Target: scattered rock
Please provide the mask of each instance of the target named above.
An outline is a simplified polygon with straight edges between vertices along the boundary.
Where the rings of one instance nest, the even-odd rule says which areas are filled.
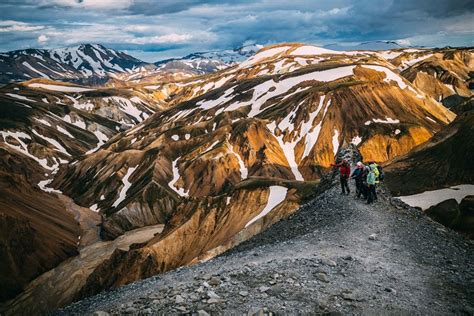
[[[187,309],[183,306],[179,306],[177,307],[176,308],[176,309],[182,312],[187,312]]]
[[[326,258],[322,258],[321,261],[321,263],[332,267],[336,266],[337,264],[336,262],[330,259]]]
[[[137,309],[135,307],[129,306],[131,307],[126,308],[124,312],[128,314],[133,314],[137,313]]]
[[[208,291],[207,294],[208,298],[213,299],[220,299],[220,297],[213,291]]]
[[[197,313],[198,316],[209,316],[211,315],[204,310],[198,310]]]
[[[266,286],[261,286],[259,289],[260,292],[262,293],[267,291],[271,288]]]
[[[249,293],[246,291],[240,291],[239,294],[240,296],[244,297],[248,296]]]
[[[354,293],[350,292],[343,292],[342,295],[341,295],[344,300],[353,301],[357,300],[356,299],[356,297]]]
[[[215,286],[219,286],[221,284],[221,280],[219,278],[214,276],[209,279],[208,284],[215,287]]]
[[[110,314],[104,311],[96,311],[92,313],[92,316],[106,316],[110,315]]]
[[[175,298],[175,303],[177,304],[181,304],[185,302],[184,298],[180,295],[177,295]]]
[[[368,239],[371,240],[375,241],[376,239],[377,241],[377,234],[373,233],[375,234],[371,234]]]
[[[220,299],[215,298],[211,298],[207,300],[207,303],[210,304],[215,304],[220,303],[223,301]]]
[[[327,274],[323,273],[318,273],[315,275],[316,279],[318,279],[320,281],[327,283],[329,282],[329,278],[328,278]]]
[[[396,294],[396,290],[392,288],[388,287],[384,289],[386,290],[384,291],[391,293]]]

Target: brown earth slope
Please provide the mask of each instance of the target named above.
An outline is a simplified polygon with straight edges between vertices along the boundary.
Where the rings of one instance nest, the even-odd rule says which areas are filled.
[[[77,247],[80,230],[72,214],[66,212],[64,204],[53,194],[47,193],[34,186],[31,182],[39,181],[38,176],[42,170],[33,160],[0,143],[0,301],[12,298],[21,291],[31,280],[54,267],[68,257],[78,254]]]
[[[456,185],[474,183],[474,111],[469,111],[458,116],[450,125],[440,132],[427,142],[417,147],[412,151],[406,155],[396,158],[386,166],[385,171],[387,175],[386,180],[387,185],[394,195],[408,195],[423,192],[423,191]]]

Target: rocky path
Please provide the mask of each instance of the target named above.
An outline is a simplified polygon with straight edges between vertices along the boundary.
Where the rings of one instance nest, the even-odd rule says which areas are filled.
[[[341,196],[336,185],[302,208],[290,218],[276,224],[266,231],[223,255],[210,261],[145,280],[84,300],[56,313],[61,314],[79,314],[105,311],[112,314],[195,313],[202,315],[217,313],[312,313],[335,312],[362,314],[421,314],[474,314],[474,245],[457,234],[444,228],[417,211],[393,200],[381,190],[378,202],[370,206],[352,196]]]

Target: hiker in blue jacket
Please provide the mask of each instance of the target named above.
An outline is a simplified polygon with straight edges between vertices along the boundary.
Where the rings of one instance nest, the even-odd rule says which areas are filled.
[[[356,198],[360,198],[361,194],[364,198],[366,197],[366,193],[364,191],[363,179],[364,173],[364,169],[365,167],[361,161],[357,162],[356,167],[353,172],[350,178],[355,180],[356,188]]]

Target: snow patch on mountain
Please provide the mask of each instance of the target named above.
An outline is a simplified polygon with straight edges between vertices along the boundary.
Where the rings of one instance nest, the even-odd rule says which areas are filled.
[[[288,188],[280,186],[270,186],[269,189],[269,195],[266,206],[264,208],[260,213],[246,224],[245,227],[247,227],[266,215],[271,211],[278,205],[285,200],[287,194]]]
[[[467,196],[474,195],[474,185],[470,184],[465,184],[437,190],[427,191],[417,194],[406,196],[402,196],[396,197],[405,203],[413,207],[418,207],[425,210],[432,206],[436,205],[446,200],[451,199],[455,199],[459,203]]]
[[[179,180],[180,176],[178,166],[177,168],[177,163],[180,158],[180,156],[173,161],[172,162],[172,166],[173,178],[168,184],[168,185],[170,188],[181,196],[183,197],[187,197],[188,195],[188,193],[182,188],[177,189],[175,186],[175,183]]]
[[[32,83],[27,86],[34,88],[40,88],[53,91],[66,92],[79,92],[92,91],[96,89],[77,87],[70,86],[56,85],[48,84],[36,83]]]
[[[117,207],[126,197],[128,189],[130,188],[132,184],[129,180],[130,177],[133,173],[136,170],[137,166],[133,167],[130,167],[128,168],[126,173],[122,179],[123,186],[119,194],[119,195],[118,199],[114,202],[112,206],[115,207]]]
[[[33,100],[21,95],[10,93],[6,93],[5,95],[21,100],[32,102],[35,102],[35,100]]]

